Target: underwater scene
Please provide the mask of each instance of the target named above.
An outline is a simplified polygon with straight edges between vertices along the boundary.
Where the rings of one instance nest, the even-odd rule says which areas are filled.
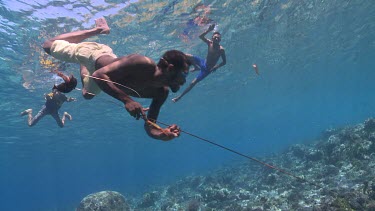
[[[240,211],[276,211],[299,210],[308,211],[375,210],[375,4],[371,1],[348,0],[81,0],[1,0],[0,5],[0,100],[0,211],[87,211],[91,210]]]

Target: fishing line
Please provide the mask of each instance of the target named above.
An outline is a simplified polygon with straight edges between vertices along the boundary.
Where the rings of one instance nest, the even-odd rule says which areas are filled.
[[[206,142],[213,145],[221,148],[241,156],[256,162],[262,165],[280,172],[284,174],[292,177],[302,182],[304,182],[317,187],[319,188],[323,188],[322,186],[313,182],[307,180],[303,178],[289,172],[285,170],[269,164],[259,160],[255,158],[244,154],[224,146],[209,140],[193,134],[186,131],[180,129],[180,131],[186,134]],[[171,126],[167,124],[159,121],[157,120],[153,120],[156,122],[162,125],[167,126]]]
[[[268,168],[273,169],[279,172],[294,178],[301,182],[303,182],[314,186],[320,188],[324,189],[324,187],[318,184],[301,177],[294,174],[285,170],[264,162],[253,157],[244,154],[224,146],[209,140],[188,132],[180,129],[180,131],[186,134],[208,143],[238,155],[258,163]],[[169,127],[170,125],[157,120],[149,121],[151,120],[146,117],[142,117],[145,121],[158,129],[161,129],[164,133],[163,128],[162,128],[153,122],[155,122],[164,125],[165,126]],[[85,76],[115,84],[123,87],[133,91],[141,98],[141,96],[138,92],[131,88],[115,82],[108,80],[87,75],[83,75]],[[110,100],[106,100],[113,103],[122,107],[122,106],[117,103]],[[336,194],[337,193],[332,190],[328,190],[331,192]]]
[[[214,142],[207,139],[191,133],[180,129],[180,131],[186,134],[206,142],[210,144],[218,147],[243,157],[256,162],[268,168],[273,169],[284,174],[292,177],[298,180],[298,181],[307,183],[316,187],[324,189],[324,187],[316,183],[309,181],[308,180],[296,175],[289,172],[285,170],[272,165],[264,162],[253,157],[244,154],[237,151],[224,146]],[[161,127],[155,124],[156,123],[152,124],[153,122],[146,118],[143,118],[144,120],[152,125],[158,129],[163,130]],[[157,123],[165,126],[169,127],[170,125],[163,122],[157,120],[151,119],[152,120]],[[115,102],[110,100],[105,100],[112,103],[122,107],[121,105]],[[337,193],[330,190],[332,192],[336,194]]]
[[[121,86],[130,90],[136,93],[139,97],[140,99],[141,97],[141,95],[135,90],[131,88],[116,82],[100,78],[85,74],[82,74],[86,77],[87,77],[95,79],[100,80],[111,83]]]

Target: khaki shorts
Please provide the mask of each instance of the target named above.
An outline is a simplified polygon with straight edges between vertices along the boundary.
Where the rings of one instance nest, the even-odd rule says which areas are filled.
[[[53,57],[62,61],[81,64],[87,68],[90,76],[95,70],[95,63],[98,58],[104,55],[108,55],[117,58],[110,47],[105,45],[93,42],[70,43],[63,40],[55,40],[51,47],[51,54]],[[100,89],[92,78],[88,77],[83,77],[83,87],[89,92],[93,94],[98,94],[100,91]]]

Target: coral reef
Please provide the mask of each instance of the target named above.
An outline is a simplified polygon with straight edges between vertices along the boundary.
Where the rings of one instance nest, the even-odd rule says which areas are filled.
[[[142,198],[132,198],[130,206],[135,210],[203,210],[207,211],[216,210],[244,210],[248,211],[277,210],[309,210],[313,211],[327,210],[331,211],[354,210],[364,210],[375,211],[375,119],[368,119],[362,124],[334,130],[325,131],[319,139],[306,145],[299,144],[292,146],[283,152],[260,160],[290,172],[301,178],[300,180],[281,173],[272,169],[247,161],[232,166],[224,167],[204,176],[189,176],[169,186],[156,188],[149,192],[144,194]]]
[[[113,191],[102,191],[100,192],[94,193],[87,196],[81,201],[77,209],[75,210],[80,211],[112,211],[126,211],[130,210],[129,206],[126,202],[124,196],[117,192]]]

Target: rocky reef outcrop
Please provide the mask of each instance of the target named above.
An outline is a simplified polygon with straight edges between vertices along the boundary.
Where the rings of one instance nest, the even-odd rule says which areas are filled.
[[[87,196],[82,200],[76,210],[77,211],[128,211],[130,210],[129,206],[125,200],[125,197],[119,193],[114,191],[102,191],[100,192],[94,193]]]

